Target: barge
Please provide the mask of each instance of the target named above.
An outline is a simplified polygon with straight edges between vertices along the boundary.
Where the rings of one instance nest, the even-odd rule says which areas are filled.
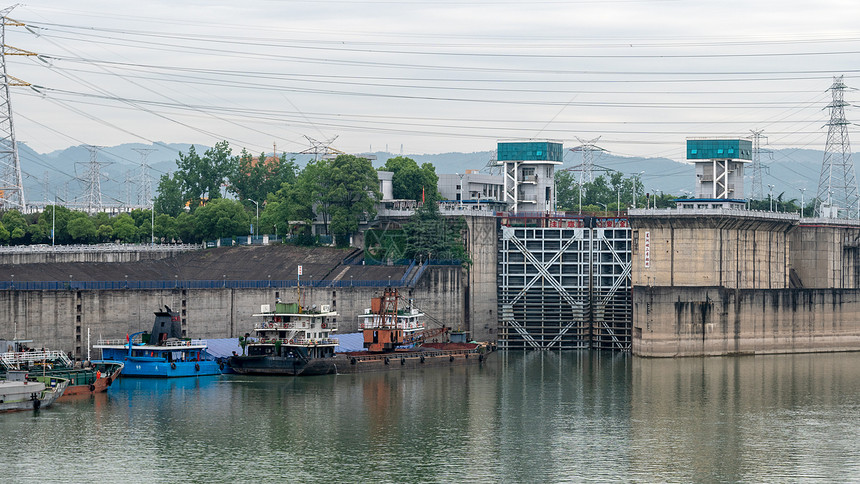
[[[396,289],[386,289],[383,296],[372,299],[371,307],[360,317],[365,351],[335,353],[339,340],[335,338],[337,314],[327,305],[303,307],[296,303],[276,302],[274,309],[268,304],[262,305],[261,311],[253,316],[261,319],[254,327],[254,340],[242,339],[243,355],[230,356],[228,363],[234,372],[243,374],[302,376],[351,373],[437,366],[473,364],[482,362],[491,348],[487,345],[474,343],[426,343],[427,339],[447,336],[449,328],[443,326],[428,330],[422,321],[423,313],[412,307],[398,307],[400,297]]]

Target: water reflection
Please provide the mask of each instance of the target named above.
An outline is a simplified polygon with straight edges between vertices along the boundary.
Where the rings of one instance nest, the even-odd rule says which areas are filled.
[[[641,359],[622,354],[525,352],[496,354],[481,366],[419,369],[412,371],[298,378],[228,376],[165,380],[121,379],[106,394],[59,404],[42,411],[0,415],[0,435],[17,437],[5,456],[11,482],[44,479],[45,462],[64,470],[56,481],[79,482],[91,475],[112,482],[273,482],[288,478],[299,481],[458,482],[614,481],[707,482],[789,481],[811,479],[846,482],[860,480],[860,458],[855,430],[860,421],[860,354],[837,354],[665,360]]]

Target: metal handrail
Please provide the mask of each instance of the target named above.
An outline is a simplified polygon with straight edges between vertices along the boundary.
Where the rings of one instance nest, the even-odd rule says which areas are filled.
[[[67,366],[72,366],[72,362],[64,352],[53,350],[47,350],[45,351],[11,352],[2,353],[0,360],[6,368],[13,368],[23,363],[48,362],[53,362],[58,361]]]

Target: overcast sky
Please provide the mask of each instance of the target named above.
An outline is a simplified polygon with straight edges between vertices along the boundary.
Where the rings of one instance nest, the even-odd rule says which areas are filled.
[[[693,136],[748,136],[751,129],[764,130],[770,146],[824,149],[832,76],[844,75],[847,86],[860,87],[860,2],[854,1],[460,1],[259,1],[155,1],[35,0],[7,14],[28,27],[6,26],[6,43],[42,56],[7,56],[7,73],[38,87],[11,87],[16,137],[41,153],[81,144],[109,146],[129,142],[183,142],[210,145],[226,138],[234,150],[299,152],[310,147],[305,135],[351,153],[384,150],[404,154],[493,150],[498,139],[563,139],[566,149],[599,136],[598,145],[617,155],[684,158],[684,139]],[[848,120],[860,120],[860,111],[847,109]],[[860,96],[848,90],[845,99],[856,104]]]

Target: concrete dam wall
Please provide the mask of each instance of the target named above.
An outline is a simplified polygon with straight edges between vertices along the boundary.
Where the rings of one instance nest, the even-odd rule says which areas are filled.
[[[293,302],[297,297],[296,288],[273,288],[240,289],[228,288],[205,289],[133,290],[80,290],[34,291],[0,290],[0,338],[33,339],[33,345],[72,353],[77,358],[86,358],[88,333],[91,346],[100,338],[122,338],[136,331],[151,331],[154,319],[153,312],[166,305],[180,312],[183,331],[189,338],[216,338],[237,337],[251,332],[254,322],[253,313],[259,313],[261,304],[273,304],[276,298]],[[429,267],[415,288],[399,287],[400,293],[428,315],[426,322],[428,327],[444,324],[455,329],[463,324],[465,314],[463,272],[459,266]],[[380,295],[381,287],[301,287],[301,303],[307,306],[329,304],[340,314],[337,320],[339,333],[358,332],[358,317],[370,304],[370,298]]]
[[[714,287],[658,287],[636,286],[633,291],[634,325],[633,351],[636,355],[652,357],[821,352],[860,351],[860,289],[730,289]]]

